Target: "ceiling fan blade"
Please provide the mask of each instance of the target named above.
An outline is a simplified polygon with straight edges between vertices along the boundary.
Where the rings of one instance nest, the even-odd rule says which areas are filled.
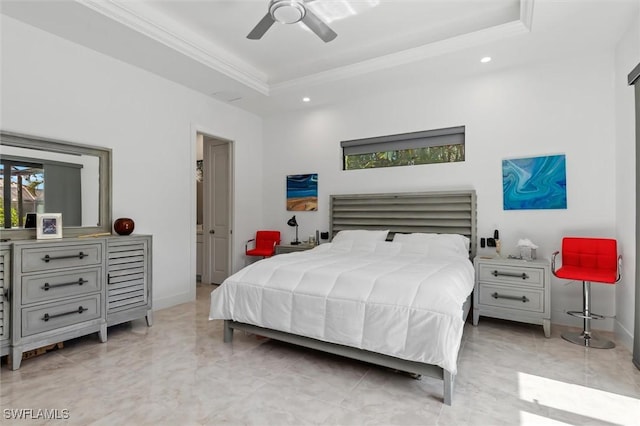
[[[256,40],[261,39],[266,32],[273,24],[275,22],[270,13],[267,13],[253,29],[247,36],[248,39]]]
[[[321,20],[307,8],[306,13],[302,21],[305,25],[326,43],[327,42],[331,41],[337,37],[337,34],[326,24]]]

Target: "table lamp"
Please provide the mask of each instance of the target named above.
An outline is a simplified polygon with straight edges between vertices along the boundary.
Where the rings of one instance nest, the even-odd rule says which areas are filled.
[[[295,240],[290,244],[294,245],[299,245],[300,243],[298,239],[298,225],[295,214],[294,216],[287,221],[287,223],[288,225],[296,228]]]

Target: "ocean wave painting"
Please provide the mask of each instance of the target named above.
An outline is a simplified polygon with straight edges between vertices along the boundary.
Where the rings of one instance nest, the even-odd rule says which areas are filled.
[[[292,211],[317,211],[318,201],[317,203],[318,189],[318,174],[302,174],[300,175],[287,175],[287,210]]]
[[[566,162],[565,155],[548,156],[503,160],[502,164],[503,178],[503,204],[504,210],[544,209],[567,209],[566,182]]]

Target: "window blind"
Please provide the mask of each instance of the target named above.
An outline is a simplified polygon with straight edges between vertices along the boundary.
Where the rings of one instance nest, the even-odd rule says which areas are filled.
[[[454,127],[424,131],[354,140],[342,141],[341,144],[344,156],[390,151],[432,147],[437,146],[465,144],[465,126]]]

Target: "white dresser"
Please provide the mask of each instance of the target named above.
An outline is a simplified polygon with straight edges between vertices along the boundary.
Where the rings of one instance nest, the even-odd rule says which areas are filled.
[[[104,342],[107,338],[104,274],[105,268],[105,240],[71,240],[43,241],[27,240],[13,243],[12,264],[11,301],[12,319],[11,342],[12,369],[19,369],[23,352],[95,332],[99,333],[100,341]]]
[[[11,269],[10,262],[10,246],[3,243],[0,246],[0,357],[9,354],[10,342],[10,308],[9,297]]]
[[[107,339],[107,327],[112,325],[139,318],[145,318],[148,326],[152,326],[152,237],[148,235],[131,235],[90,238],[66,238],[54,240],[22,240],[3,244],[0,248],[0,356],[11,354],[11,368],[15,370],[20,367],[23,352],[93,333],[98,333],[99,340],[104,343]]]
[[[550,337],[550,263],[546,260],[540,260],[526,261],[518,259],[475,257],[474,262],[476,276],[473,300],[473,326],[478,324],[480,316],[491,317],[542,325],[546,337]]]

